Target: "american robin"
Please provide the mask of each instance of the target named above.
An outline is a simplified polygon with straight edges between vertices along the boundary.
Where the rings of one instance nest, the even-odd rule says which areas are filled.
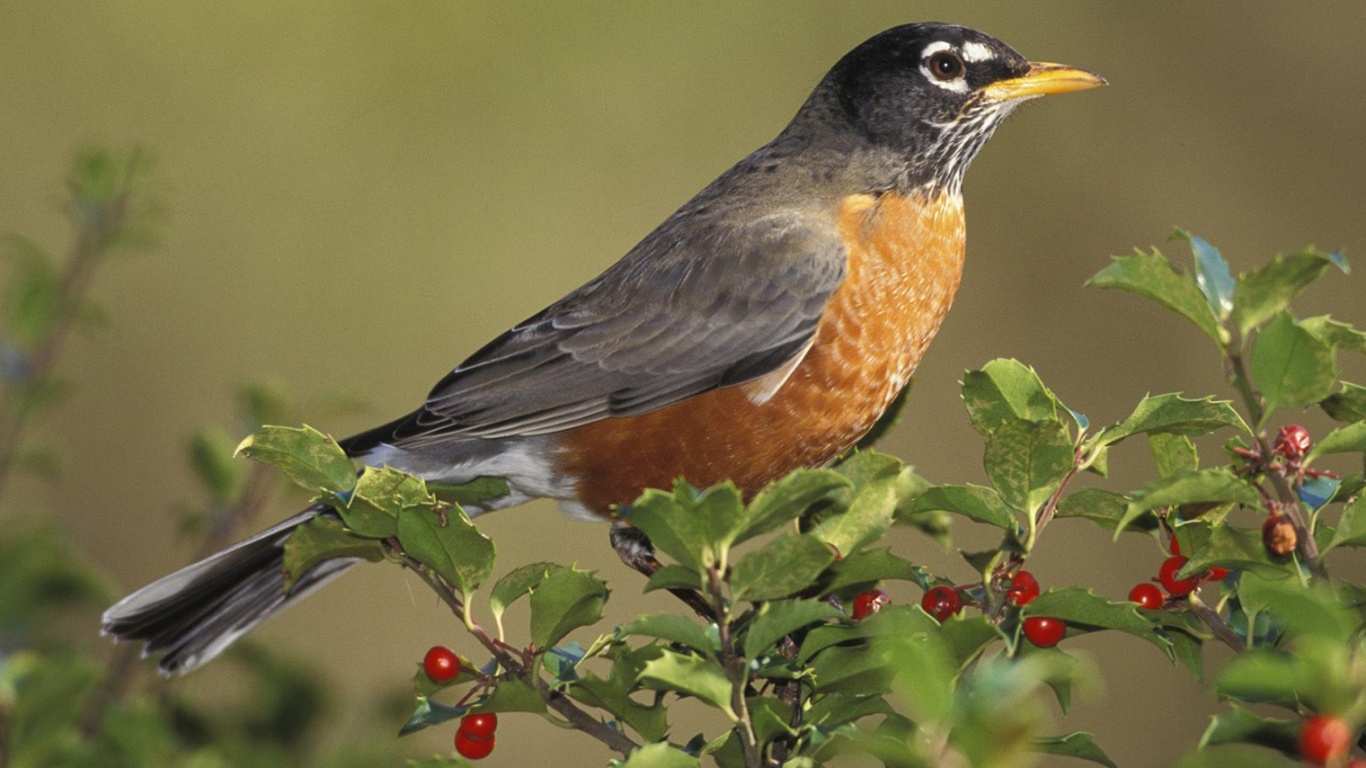
[[[366,464],[392,466],[434,481],[457,483],[488,475],[505,477],[513,493],[492,506],[510,506],[538,497],[555,498],[572,517],[608,519],[648,487],[668,487],[678,476],[703,487],[730,478],[747,495],[797,467],[825,465],[855,444],[904,387],[948,311],[965,259],[961,182],[971,160],[1009,112],[1029,98],[1102,86],[1105,80],[1081,69],[1029,60],[982,32],[945,24],[911,24],[883,31],[852,50],[828,72],[782,133],[709,184],[604,273],[484,346],[439,382],[416,412],[341,442],[348,454]],[[291,594],[283,592],[282,545],[297,525],[330,509],[316,505],[239,544],[144,587],[106,611],[103,630],[119,639],[142,640],[167,674],[187,671],[209,660],[244,633],[354,565],[353,560],[328,560],[303,576]],[[618,522],[612,540],[625,561],[645,571],[654,563],[646,542]]]

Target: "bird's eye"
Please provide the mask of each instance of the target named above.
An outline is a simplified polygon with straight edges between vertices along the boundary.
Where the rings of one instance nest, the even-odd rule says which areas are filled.
[[[955,80],[963,76],[965,67],[961,58],[953,52],[941,50],[931,55],[928,61],[929,72],[937,79],[943,81]]]

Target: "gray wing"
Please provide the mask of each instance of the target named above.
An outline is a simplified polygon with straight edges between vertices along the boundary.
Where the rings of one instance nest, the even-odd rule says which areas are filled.
[[[742,383],[770,373],[803,352],[813,335],[824,307],[844,275],[847,254],[832,220],[815,220],[792,213],[772,214],[737,225],[722,222],[704,225],[680,211],[600,277],[494,340],[459,366],[434,388],[422,409],[399,421],[357,438],[356,449],[382,442],[408,447],[463,437],[493,438],[556,432],[609,417],[642,414],[716,388]]]

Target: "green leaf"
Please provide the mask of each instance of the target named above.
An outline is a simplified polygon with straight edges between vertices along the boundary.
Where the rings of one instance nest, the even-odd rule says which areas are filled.
[[[763,489],[748,506],[743,515],[743,522],[735,538],[737,544],[759,535],[770,532],[790,521],[799,517],[812,506],[829,496],[835,490],[851,487],[852,483],[843,475],[831,469],[798,469]]]
[[[827,544],[810,535],[790,532],[775,539],[759,549],[750,552],[741,557],[735,565],[730,581],[733,600],[737,602],[744,600],[758,601],[778,599],[798,592],[812,585],[816,578],[835,558],[835,554]]]
[[[1280,753],[1249,745],[1228,745],[1198,751],[1188,755],[1179,761],[1173,768],[1274,768],[1303,768],[1303,764]]]
[[[1336,254],[1323,254],[1311,249],[1289,255],[1277,255],[1269,264],[1241,276],[1234,293],[1233,318],[1244,337],[1254,328],[1286,309],[1291,301],[1302,289],[1315,280],[1332,264],[1346,272],[1345,262]]]
[[[578,628],[592,625],[601,619],[603,606],[608,596],[606,585],[589,572],[571,568],[550,572],[530,596],[531,619],[530,624],[531,639],[536,648],[545,649],[556,645],[570,632]]]
[[[1075,451],[1071,437],[1066,427],[1061,422],[1036,422],[1010,420],[1000,423],[988,434],[984,460],[986,471],[1007,505],[1033,515],[1058,488],[1074,467]]]
[[[399,515],[410,509],[420,513],[431,511],[436,502],[421,479],[388,467],[378,468],[366,466],[358,480],[354,492],[346,499],[337,499],[333,505],[351,530],[358,535],[370,538],[386,538],[397,535]]]
[[[644,745],[632,751],[625,761],[620,764],[620,768],[697,768],[700,764],[699,758],[665,742],[657,742]]]
[[[655,690],[670,691],[693,696],[721,710],[734,722],[738,717],[730,705],[732,689],[724,671],[715,661],[665,650],[660,656],[647,662],[639,675],[641,683]]]
[[[1173,235],[1173,239],[1184,239],[1189,242],[1195,262],[1197,284],[1206,299],[1210,309],[1219,320],[1226,319],[1232,310],[1235,282],[1230,273],[1228,264],[1219,251],[1204,239],[1178,228]]]
[[[4,326],[7,334],[22,346],[32,348],[51,331],[53,321],[62,307],[60,279],[53,259],[40,245],[20,235],[8,234],[0,238],[0,254],[13,263],[13,270],[8,276],[6,293],[3,298]]]
[[[985,523],[1009,531],[1017,530],[1019,524],[1014,515],[995,489],[974,485],[941,485],[929,489],[915,499],[914,512],[942,510],[961,515],[976,522]]]
[[[1325,549],[1325,555],[1328,550],[1341,546],[1359,547],[1366,546],[1366,494],[1357,497],[1351,504],[1345,507],[1329,544]]]
[[[1130,523],[1149,511],[1160,508],[1200,503],[1237,503],[1260,510],[1262,504],[1260,495],[1248,482],[1225,469],[1203,469],[1178,473],[1152,482],[1134,496],[1116,530],[1116,536]]]
[[[896,710],[880,695],[863,695],[856,693],[836,693],[813,698],[812,703],[803,716],[803,722],[824,730],[831,730],[840,725],[853,722],[872,715],[894,715]]]
[[[1000,628],[981,615],[968,618],[959,617],[944,622],[941,628],[941,633],[960,668],[975,659],[987,645],[998,640],[1005,640],[1006,636]]]
[[[847,509],[822,520],[810,534],[831,546],[839,558],[857,551],[860,547],[881,537],[891,525],[897,502],[897,476],[888,476],[871,481],[858,490]]]
[[[667,564],[654,573],[648,580],[644,592],[655,591],[661,589],[686,589],[701,590],[703,586],[703,579],[698,572],[686,566],[675,564]]]
[[[537,562],[521,566],[506,574],[495,583],[489,594],[489,606],[497,624],[501,628],[501,618],[508,606],[525,595],[529,594],[544,581],[550,573],[563,570],[565,566],[549,562]]]
[[[1140,614],[1136,604],[1128,601],[1114,602],[1089,590],[1073,587],[1048,590],[1022,608],[1024,616],[1036,616],[1053,618],[1065,621],[1070,632],[1074,630],[1114,629],[1143,639],[1153,644],[1170,656],[1171,642],[1159,632],[1151,621]]]
[[[994,359],[981,370],[967,372],[962,383],[962,395],[973,426],[980,434],[987,435],[1003,423],[1009,421],[1048,422],[1060,422],[1058,411],[1061,405],[1057,398],[1042,382],[1033,369],[1013,359]]]
[[[1309,317],[1299,322],[1302,327],[1335,349],[1346,349],[1362,354],[1366,354],[1366,332],[1357,329],[1350,324],[1334,320],[1329,315]]]
[[[237,448],[238,454],[276,466],[298,484],[312,492],[349,493],[355,488],[357,481],[355,466],[333,439],[306,425],[300,428],[267,426],[242,441]]]
[[[1199,745],[1201,749],[1228,743],[1249,743],[1272,748],[1292,757],[1300,755],[1298,742],[1302,723],[1297,720],[1284,720],[1259,716],[1234,703],[1229,711],[1216,714],[1203,735]]]
[[[903,463],[897,458],[871,450],[857,452],[846,457],[833,467],[834,471],[852,482],[855,491],[876,480],[897,475],[903,469]]]
[[[1253,648],[1237,655],[1220,671],[1216,679],[1216,691],[1221,697],[1232,698],[1251,703],[1270,703],[1294,707],[1307,695],[1311,695],[1321,680],[1310,660],[1298,658],[1280,650]]]
[[[627,635],[640,635],[658,638],[687,646],[703,654],[711,653],[717,650],[708,629],[698,624],[689,617],[677,614],[658,613],[640,617],[622,626],[620,632]]]
[[[1188,274],[1175,270],[1160,252],[1154,248],[1151,254],[1136,251],[1132,255],[1119,257],[1087,281],[1085,286],[1120,290],[1151,300],[1187,318],[1215,342],[1222,344],[1228,341],[1228,333],[1218,323],[1195,279]],[[1235,314],[1237,311],[1237,293],[1235,292]]]
[[[1301,407],[1319,402],[1329,396],[1337,378],[1337,368],[1332,348],[1304,329],[1289,314],[1281,313],[1257,334],[1252,346],[1250,362],[1252,377],[1267,402],[1267,414],[1282,407]]]
[[[1030,740],[1030,749],[1036,752],[1073,757],[1114,768],[1119,768],[1094,741],[1094,734],[1086,732],[1075,732],[1064,736],[1043,738],[1034,738]]]
[[[912,581],[923,589],[928,586],[928,574],[924,568],[892,553],[888,547],[872,550],[864,550],[857,552],[834,563],[827,569],[830,579],[821,586],[821,596],[845,590],[870,586],[883,580],[899,580]]]
[[[432,700],[428,697],[419,695],[416,699],[416,705],[414,713],[400,729],[398,736],[404,736],[424,729],[430,726],[445,722],[462,716],[468,712],[470,708],[463,706],[448,706]]]
[[[691,515],[694,505],[691,497],[692,489],[681,482],[673,493],[652,489],[647,490],[630,508],[624,515],[630,524],[644,533],[657,551],[667,554],[680,564],[696,571],[705,570],[704,553],[708,551],[708,543],[702,529],[693,523]]]
[[[1329,417],[1337,421],[1352,422],[1366,420],[1366,387],[1344,382],[1340,382],[1340,391],[1323,400],[1319,405]]]
[[[647,661],[662,654],[664,649],[651,645],[635,651],[617,654],[613,660],[610,676],[605,680],[586,670],[582,678],[571,683],[567,690],[568,695],[581,702],[605,710],[638,733],[647,741],[657,741],[665,737],[669,729],[665,707],[658,699],[650,707],[637,702],[630,697],[635,688],[637,677]]]
[[[1115,530],[1119,527],[1130,502],[1129,498],[1116,493],[1096,488],[1087,488],[1062,497],[1055,516],[1062,519],[1070,517],[1087,519],[1107,530]],[[1149,516],[1130,523],[1129,527],[1136,530],[1149,531],[1156,527],[1156,520]]]
[[[491,713],[508,712],[524,712],[543,715],[547,709],[546,701],[534,686],[518,678],[498,680],[489,699],[478,706],[478,711]]]
[[[1202,520],[1182,524],[1177,528],[1178,538],[1189,560],[1178,574],[1182,578],[1203,573],[1210,568],[1217,566],[1229,569],[1255,569],[1260,571],[1285,572],[1285,567],[1272,560],[1266,550],[1262,540],[1260,529],[1245,529],[1225,523],[1212,525]]]
[[[1157,466],[1160,477],[1169,477],[1181,472],[1193,471],[1199,468],[1198,451],[1188,436],[1168,433],[1154,433],[1147,436],[1149,450]]]
[[[1306,460],[1310,461],[1319,456],[1336,453],[1355,453],[1366,452],[1366,421],[1359,422],[1334,430],[1323,437],[1312,449]]]
[[[284,544],[283,565],[285,576],[285,592],[291,591],[298,580],[312,568],[325,560],[354,557],[376,562],[384,559],[384,551],[378,541],[356,536],[346,530],[342,522],[329,516],[316,516],[296,527]]]
[[[1220,401],[1209,398],[1194,400],[1182,398],[1179,394],[1166,394],[1155,397],[1145,397],[1129,417],[1099,432],[1094,440],[1108,446],[1137,433],[1158,434],[1203,435],[1223,427],[1233,427],[1246,432],[1250,431],[1238,413],[1228,401]]]
[[[744,652],[747,657],[755,658],[764,654],[785,636],[812,624],[844,615],[823,599],[773,601],[765,603],[750,626],[744,641]]]
[[[190,457],[193,469],[214,503],[226,505],[234,499],[241,485],[243,474],[243,464],[234,460],[234,450],[231,440],[221,429],[206,428],[197,431],[191,440]]]
[[[488,502],[508,496],[511,492],[506,478],[481,476],[468,482],[459,484],[437,483],[427,483],[427,490],[442,501],[468,508],[474,508],[486,511],[490,508]]]
[[[429,508],[406,508],[401,511],[397,523],[397,538],[401,547],[411,557],[430,568],[453,587],[468,602],[469,595],[491,575],[495,557],[494,545],[490,539],[479,532],[459,507],[452,507],[441,514]]]

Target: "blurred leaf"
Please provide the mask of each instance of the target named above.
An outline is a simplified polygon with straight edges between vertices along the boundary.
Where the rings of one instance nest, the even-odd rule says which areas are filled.
[[[1061,405],[1057,398],[1042,382],[1034,370],[1013,359],[994,359],[978,371],[969,371],[964,376],[961,392],[973,426],[980,434],[987,435],[1007,421],[1060,423],[1058,412]]]
[[[658,613],[640,617],[621,626],[620,632],[627,635],[641,635],[663,639],[673,643],[681,644],[704,654],[711,653],[717,650],[706,627],[699,625],[689,617],[677,614]]]
[[[62,631],[52,621],[55,613],[72,609],[107,604],[113,596],[110,588],[90,565],[88,559],[73,547],[65,533],[54,528],[16,526],[11,520],[0,540],[0,632],[18,631],[27,635],[50,631]]]
[[[282,385],[276,382],[259,381],[244,385],[239,389],[237,396],[240,409],[248,419],[252,430],[258,429],[265,425],[277,423],[287,420],[290,409],[289,399]]]
[[[1175,764],[1174,768],[1229,768],[1233,766],[1240,768],[1302,768],[1302,763],[1277,752],[1246,745],[1230,745],[1201,750],[1188,755]]]
[[[1083,732],[1075,732],[1064,736],[1043,738],[1034,738],[1030,740],[1030,749],[1037,752],[1073,757],[1113,768],[1119,768],[1094,741],[1094,734]]]
[[[1198,452],[1192,441],[1185,435],[1166,433],[1154,433],[1147,436],[1149,450],[1157,466],[1159,476],[1165,478],[1184,471],[1193,471],[1199,468]]]
[[[984,461],[986,472],[1007,505],[1033,515],[1058,488],[1074,467],[1075,449],[1067,429],[1061,422],[1036,422],[1009,420],[997,424],[988,435]]]
[[[812,585],[816,578],[835,558],[835,554],[827,544],[810,535],[789,532],[742,556],[735,565],[730,581],[733,600],[737,602],[744,600],[758,601],[782,598],[800,591]]]
[[[19,413],[26,419],[34,419],[65,401],[74,390],[69,380],[49,374],[41,379],[29,379],[17,388]]]
[[[242,441],[237,448],[238,454],[276,466],[298,484],[312,492],[350,493],[358,483],[355,466],[333,439],[306,425],[300,428],[267,426]]]
[[[1215,680],[1216,692],[1222,697],[1233,698],[1250,703],[1273,703],[1293,708],[1318,685],[1320,678],[1313,669],[1310,661],[1297,658],[1279,650],[1253,648],[1237,655],[1220,671]]]
[[[464,706],[448,706],[432,700],[426,696],[417,696],[416,701],[416,707],[411,717],[400,729],[398,735],[403,736],[413,733],[434,725],[464,716],[470,709]]]
[[[1319,456],[1336,453],[1353,453],[1366,452],[1366,420],[1333,430],[1319,440],[1309,453],[1305,461],[1311,461]]]
[[[810,706],[803,716],[803,721],[821,729],[829,730],[841,725],[874,715],[895,715],[895,710],[881,695],[863,695],[856,693],[836,693],[813,698]]]
[[[894,674],[902,674],[905,670],[900,665],[888,663],[886,656],[879,650],[882,646],[857,645],[831,647],[816,656],[808,668],[814,676],[815,688],[820,694],[839,693],[851,693],[866,694],[888,691]],[[947,689],[943,694],[948,695]]]
[[[550,573],[563,570],[564,566],[549,562],[537,562],[521,566],[507,573],[496,582],[490,591],[489,604],[491,612],[501,628],[501,618],[507,607],[521,597],[531,593]]]
[[[1336,349],[1345,349],[1366,355],[1366,332],[1357,329],[1348,323],[1337,321],[1326,315],[1307,318],[1300,321],[1301,327],[1308,331],[1330,346]]]
[[[843,475],[831,469],[799,469],[764,488],[747,507],[741,527],[735,538],[736,544],[762,534],[767,533],[800,516],[813,505],[825,498],[834,490],[851,487],[852,483]]]
[[[656,690],[673,691],[693,696],[719,709],[733,721],[738,718],[730,704],[732,689],[725,673],[718,664],[710,660],[665,650],[660,656],[647,662],[640,674],[640,680]]]
[[[1005,640],[1006,636],[999,627],[992,623],[985,616],[963,617],[961,615],[942,623],[941,634],[957,662],[960,668],[975,659],[987,645],[998,640]]]
[[[436,496],[439,500],[464,507],[489,509],[487,502],[507,497],[511,492],[506,478],[481,476],[468,482],[459,484],[439,483],[427,483],[427,490]]]
[[[63,478],[63,458],[60,452],[53,446],[39,443],[35,444],[32,439],[27,439],[16,450],[13,461],[13,466],[16,471],[21,471],[46,480],[55,481]]]
[[[751,624],[744,640],[744,652],[747,657],[754,658],[761,656],[784,637],[800,629],[829,618],[841,617],[843,613],[822,599],[797,600],[770,601],[764,604]]]
[[[620,764],[620,768],[695,768],[701,764],[699,758],[665,742],[657,742],[644,745],[632,751],[625,761]]]
[[[1233,318],[1244,337],[1257,326],[1285,310],[1291,301],[1302,289],[1315,280],[1332,264],[1346,272],[1346,262],[1337,254],[1324,254],[1310,249],[1288,255],[1277,254],[1269,264],[1241,275],[1234,293]]]
[[[1282,407],[1300,407],[1319,402],[1329,396],[1337,379],[1337,369],[1332,348],[1298,325],[1290,315],[1283,312],[1257,334],[1252,346],[1250,362],[1252,376],[1258,388],[1267,401],[1267,414]]]
[[[810,535],[826,543],[834,549],[838,558],[857,551],[864,545],[881,537],[891,525],[897,501],[897,477],[891,476],[871,481],[859,489],[846,510],[825,519],[811,531]]]
[[[940,635],[925,634],[893,636],[879,642],[879,654],[869,654],[876,658],[881,657],[883,669],[895,672],[894,686],[899,698],[905,701],[910,715],[918,722],[943,723],[952,716],[954,699],[954,680],[959,667]],[[878,690],[878,687],[869,687],[868,691]],[[823,680],[818,673],[817,684]]]
[[[213,501],[219,504],[229,504],[235,497],[240,486],[244,470],[242,464],[234,460],[234,449],[230,438],[220,428],[204,428],[196,432],[191,441],[191,465]]]
[[[1140,614],[1136,604],[1128,601],[1113,602],[1104,597],[1078,587],[1070,587],[1061,589],[1049,589],[1022,608],[1022,615],[1054,618],[1066,622],[1069,630],[1114,629],[1148,641],[1170,656],[1171,652],[1171,641],[1159,633],[1151,621]]]
[[[1137,493],[1129,504],[1116,532],[1116,536],[1131,522],[1137,519],[1145,513],[1158,508],[1210,502],[1232,502],[1259,509],[1261,508],[1261,498],[1257,491],[1241,478],[1222,468],[1218,469],[1205,469],[1179,473],[1151,482],[1141,491]]]
[[[1130,415],[1120,422],[1100,431],[1094,439],[1099,443],[1110,445],[1137,433],[1158,434],[1203,435],[1223,427],[1234,427],[1245,432],[1249,431],[1243,420],[1228,401],[1219,401],[1209,398],[1194,400],[1182,398],[1179,394],[1166,394],[1154,397],[1145,397]]]
[[[821,596],[856,587],[867,586],[886,580],[899,580],[912,581],[922,588],[928,587],[928,574],[924,568],[890,552],[888,547],[872,550],[861,550],[832,564],[827,570],[830,579],[821,586]]]
[[[1228,264],[1216,248],[1200,237],[1178,228],[1171,239],[1184,239],[1189,242],[1194,257],[1197,283],[1214,315],[1220,320],[1227,318],[1232,309],[1233,303],[1232,299],[1235,288],[1235,282],[1230,273]]]
[[[539,586],[532,591],[530,599],[531,615],[530,629],[532,641],[537,648],[548,648],[555,645],[570,632],[578,628],[594,624],[601,619],[603,606],[608,596],[606,585],[589,572],[570,568],[550,572]]]
[[[296,527],[284,544],[283,566],[285,573],[285,591],[290,592],[299,579],[320,562],[331,559],[350,557],[357,557],[373,562],[384,560],[384,551],[379,541],[356,536],[349,532],[341,521],[333,517],[319,515]]]
[[[397,521],[397,538],[404,551],[414,559],[430,568],[456,590],[468,604],[470,594],[491,575],[496,557],[493,542],[473,525],[462,509],[457,506],[440,513],[425,507],[402,508]]]
[[[55,261],[40,245],[22,236],[10,234],[0,237],[0,256],[13,263],[13,270],[6,281],[6,291],[0,299],[6,333],[20,345],[32,348],[51,331],[53,322],[61,308],[60,278]]]
[[[1199,745],[1200,749],[1230,743],[1250,743],[1275,749],[1291,757],[1299,757],[1299,737],[1302,724],[1297,720],[1283,720],[1259,716],[1234,703],[1228,712],[1216,714],[1203,735]]]
[[[1219,325],[1195,279],[1188,274],[1175,270],[1160,252],[1154,248],[1151,254],[1138,251],[1128,256],[1116,257],[1112,263],[1087,281],[1085,286],[1121,290],[1150,300],[1187,318],[1216,343],[1224,344],[1227,340],[1227,333]],[[1235,315],[1238,310],[1238,293],[1235,291]]]
[[[1360,495],[1353,502],[1345,507],[1330,543],[1325,549],[1325,555],[1328,550],[1341,546],[1361,547],[1366,545],[1366,495]]]
[[[955,513],[977,522],[989,524],[1012,532],[1019,526],[1015,516],[996,490],[984,486],[968,485],[940,485],[929,489],[915,499],[915,512],[942,510]]]
[[[1352,422],[1366,420],[1366,388],[1346,382],[1340,382],[1340,391],[1321,401],[1320,406],[1329,417],[1337,421]]]

